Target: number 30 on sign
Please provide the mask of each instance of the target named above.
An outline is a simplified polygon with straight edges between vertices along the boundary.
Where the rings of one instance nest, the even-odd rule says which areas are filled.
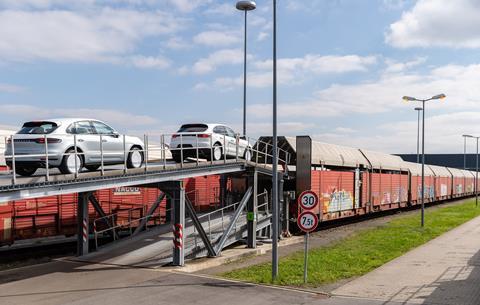
[[[317,205],[319,200],[318,201],[318,197],[316,193],[312,191],[303,191],[298,198],[299,202],[298,201],[299,206],[305,210],[310,210],[314,209]]]
[[[317,228],[318,224],[318,219],[317,215],[310,211],[304,211],[298,216],[297,223],[298,225],[301,230],[308,233],[313,231]]]

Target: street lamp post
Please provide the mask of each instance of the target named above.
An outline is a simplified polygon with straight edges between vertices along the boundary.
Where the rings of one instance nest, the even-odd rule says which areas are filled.
[[[472,137],[469,135],[462,135],[463,138],[464,136],[464,170],[466,170],[466,142],[468,137]]]
[[[277,1],[273,0],[273,132],[272,171],[272,282],[278,278],[278,222],[279,218],[278,207],[278,170],[277,165],[278,161],[277,148],[277,45],[276,29],[277,25],[276,15]]]
[[[476,168],[475,185],[474,189],[475,193],[475,201],[477,207],[478,205],[478,173],[479,167],[478,169],[479,163],[479,136],[466,135],[462,135],[465,137],[465,142],[467,137],[476,139]]]
[[[420,107],[417,107],[413,109],[416,111],[417,111],[417,163],[419,163],[419,142],[420,124],[420,111],[424,110]]]
[[[243,135],[246,136],[246,94],[247,72],[247,12],[255,9],[257,4],[253,1],[238,1],[236,4],[236,8],[239,10],[244,11],[244,77],[243,100]]]
[[[418,99],[413,97],[405,96],[403,98],[404,101],[417,101],[422,102],[422,158],[422,168],[421,172],[422,172],[421,205],[421,225],[423,228],[424,224],[424,211],[425,183],[425,177],[424,173],[425,161],[425,155],[424,151],[425,145],[425,104],[427,101],[434,100],[443,99],[446,97],[445,94],[440,94],[432,97],[428,99]]]

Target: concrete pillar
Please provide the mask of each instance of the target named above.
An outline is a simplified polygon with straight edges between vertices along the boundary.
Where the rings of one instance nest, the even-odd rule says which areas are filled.
[[[173,250],[173,266],[184,266],[184,259],[185,253],[184,249],[185,235],[184,228],[185,230],[185,189],[182,182],[178,182],[178,186],[173,190],[173,223],[174,237],[173,241],[174,245]]]
[[[77,256],[81,256],[85,255],[89,253],[89,226],[88,203],[88,198],[91,193],[78,193],[77,216]]]
[[[258,210],[257,212],[258,200],[258,173],[255,169],[252,174],[248,178],[248,183],[249,187],[253,187],[253,193],[252,195],[247,203],[247,248],[256,248],[256,240],[257,222],[257,218]]]

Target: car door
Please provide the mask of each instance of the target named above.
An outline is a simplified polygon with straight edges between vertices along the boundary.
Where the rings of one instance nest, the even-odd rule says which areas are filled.
[[[99,144],[100,142],[98,136],[95,135],[95,131],[93,127],[89,121],[77,121],[72,124],[67,130],[68,133],[75,135],[77,148],[83,151],[85,163],[88,164],[94,162],[99,150]],[[72,144],[75,142],[72,138]]]
[[[92,124],[98,137],[98,138],[102,137],[102,143],[103,157],[104,163],[120,163],[124,161],[124,156],[123,137],[119,136],[119,134],[115,132],[115,130],[109,126],[101,122],[97,121],[91,121],[91,125]],[[100,153],[98,156],[98,161],[102,160]]]
[[[236,156],[237,152],[236,136],[234,131],[230,128],[226,126],[224,126],[226,133],[227,151],[228,155],[232,156]],[[239,148],[239,156],[241,152]]]
[[[226,131],[224,126],[216,126],[213,128],[214,138],[213,142],[220,142],[222,147],[224,147],[224,145],[228,146],[228,144],[226,140]],[[224,153],[226,150],[226,148],[224,148]]]

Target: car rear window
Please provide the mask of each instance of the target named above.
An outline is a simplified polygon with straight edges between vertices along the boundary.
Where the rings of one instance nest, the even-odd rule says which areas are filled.
[[[208,125],[202,124],[185,124],[187,125],[182,125],[178,131],[179,132],[203,132],[207,130],[208,129]]]
[[[53,122],[43,121],[31,121],[33,122],[28,122],[24,123],[21,129],[16,133],[19,134],[48,134],[54,131],[58,126],[57,124]]]

